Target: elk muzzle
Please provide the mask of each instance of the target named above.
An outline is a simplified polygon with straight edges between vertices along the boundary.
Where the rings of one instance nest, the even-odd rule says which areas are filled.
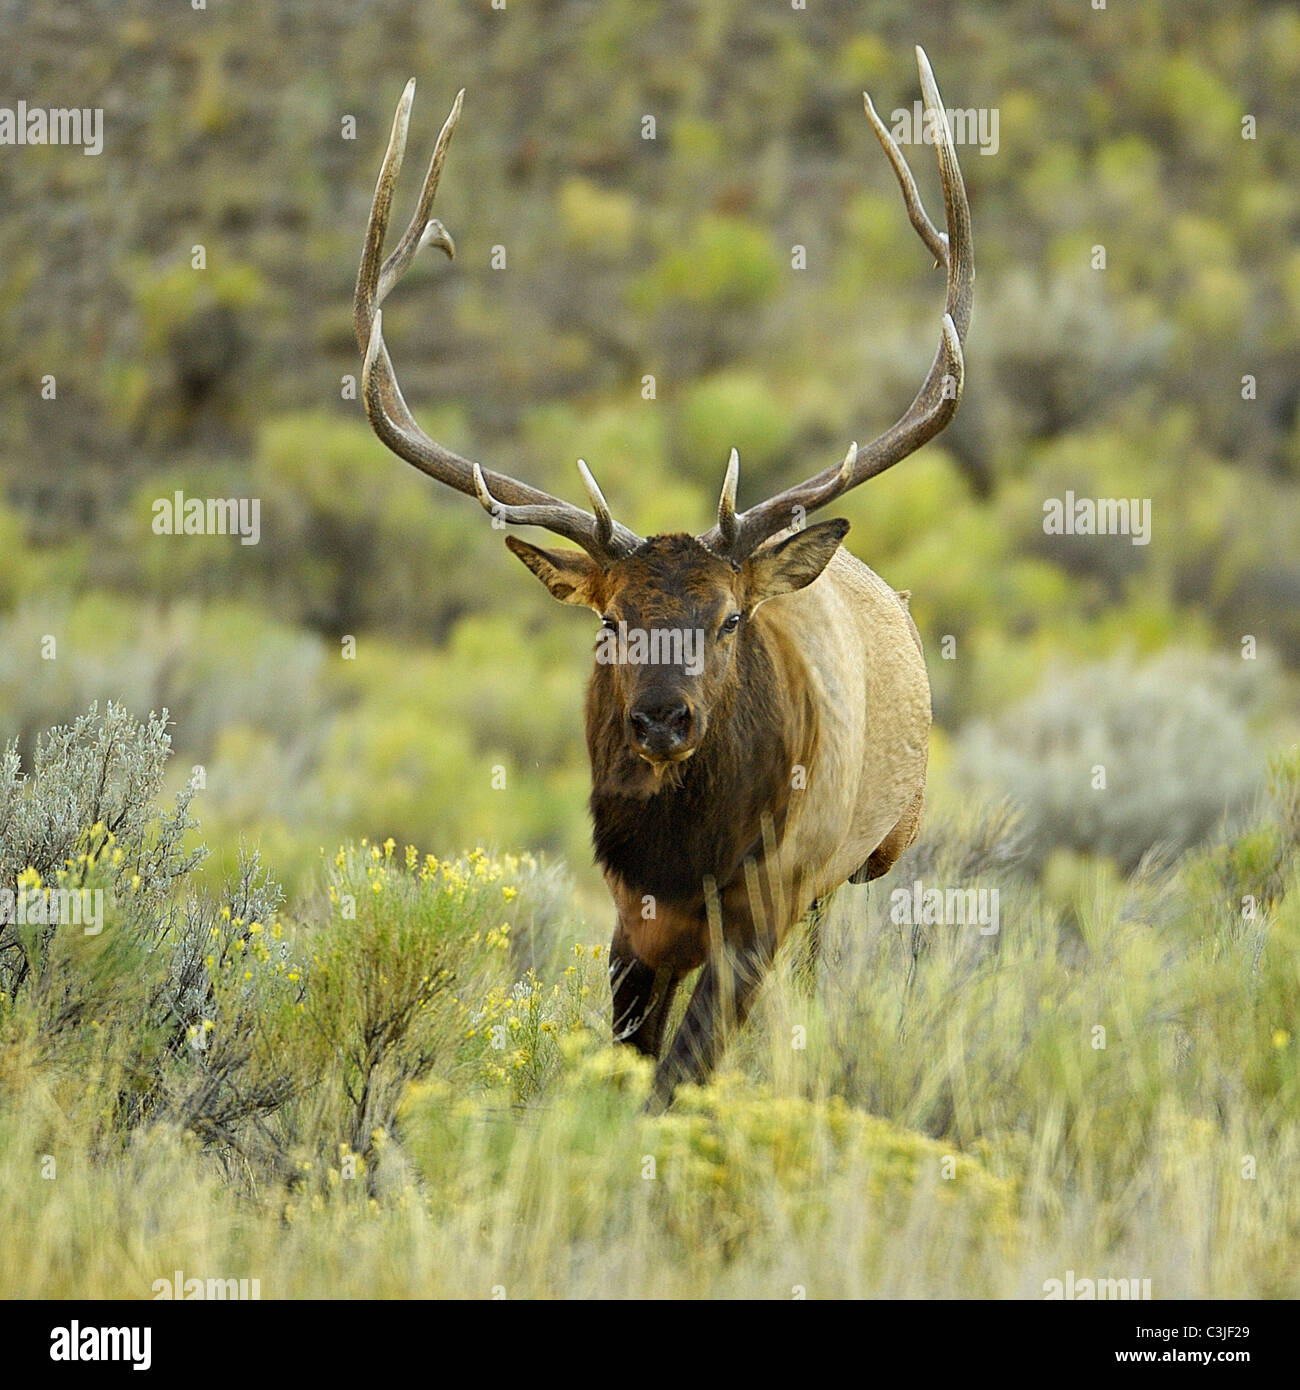
[[[651,763],[684,760],[694,752],[699,740],[698,720],[689,702],[677,693],[655,692],[640,697],[629,710],[627,721],[627,734],[629,745],[638,756]]]

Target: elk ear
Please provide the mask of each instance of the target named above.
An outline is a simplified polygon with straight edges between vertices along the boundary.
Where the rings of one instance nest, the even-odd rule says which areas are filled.
[[[522,541],[513,536],[506,536],[505,544],[545,585],[556,599],[564,603],[588,607],[598,612],[603,611],[599,582],[602,572],[596,562],[583,552],[563,550],[545,550]]]
[[[801,589],[816,580],[829,563],[849,529],[850,523],[843,519],[834,519],[815,524],[794,534],[770,549],[760,551],[745,562],[748,596],[751,610],[766,600]]]

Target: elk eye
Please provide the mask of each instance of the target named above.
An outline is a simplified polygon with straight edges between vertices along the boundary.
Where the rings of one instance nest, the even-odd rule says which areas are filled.
[[[601,618],[601,625],[604,630],[613,631],[617,629],[617,619],[607,615]]]
[[[741,620],[741,613],[736,613],[729,616],[723,623],[718,636],[725,636],[733,634],[739,627]]]

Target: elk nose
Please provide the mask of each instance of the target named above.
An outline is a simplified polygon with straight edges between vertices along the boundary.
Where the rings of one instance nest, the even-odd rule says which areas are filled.
[[[685,742],[691,730],[692,716],[689,706],[680,699],[643,701],[631,711],[629,717],[633,742],[640,751],[656,755],[671,752]]]

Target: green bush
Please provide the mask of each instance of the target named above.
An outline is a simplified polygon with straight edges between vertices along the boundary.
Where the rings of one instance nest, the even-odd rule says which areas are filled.
[[[655,309],[675,301],[718,309],[746,309],[762,303],[774,293],[780,276],[780,262],[764,231],[740,218],[707,213],[696,222],[686,237],[666,251],[649,271],[633,282],[628,293],[631,304],[638,309]]]

